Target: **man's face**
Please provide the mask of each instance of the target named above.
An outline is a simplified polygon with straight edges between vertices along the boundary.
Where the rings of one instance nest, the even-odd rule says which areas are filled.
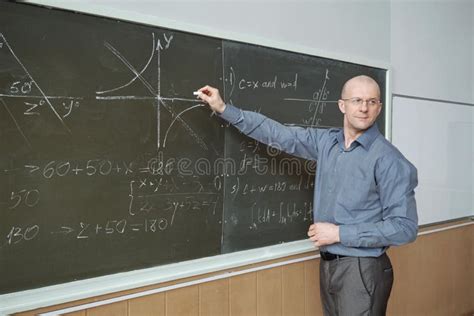
[[[373,125],[381,110],[382,105],[379,101],[379,91],[376,85],[372,83],[364,81],[359,81],[355,81],[350,83],[346,89],[342,98],[338,103],[341,112],[345,114],[344,119],[344,128],[355,134],[359,134],[366,130]]]

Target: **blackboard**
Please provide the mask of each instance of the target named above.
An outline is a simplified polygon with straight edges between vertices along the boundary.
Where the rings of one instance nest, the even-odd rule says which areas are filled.
[[[342,117],[335,104],[344,81],[355,75],[368,73],[379,82],[384,97],[385,70],[339,61],[157,27],[16,3],[0,3],[0,10],[0,217],[0,294],[199,258],[306,238],[306,229],[312,221],[312,198],[315,163],[293,158],[249,139],[214,115],[193,96],[192,92],[206,84],[218,87],[227,101],[248,110],[259,111],[286,124],[323,128],[342,126]],[[385,119],[382,114],[378,123],[383,132]]]

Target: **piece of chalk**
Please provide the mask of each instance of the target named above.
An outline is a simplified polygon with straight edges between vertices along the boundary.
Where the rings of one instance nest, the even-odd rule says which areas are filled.
[[[199,95],[203,92],[198,91],[196,91],[192,93],[194,94],[192,95]]]

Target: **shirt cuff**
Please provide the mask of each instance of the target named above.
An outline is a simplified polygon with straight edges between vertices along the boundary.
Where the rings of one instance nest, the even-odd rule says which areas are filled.
[[[226,104],[224,111],[220,114],[219,115],[219,116],[233,125],[238,123],[244,118],[240,109],[230,104]]]
[[[343,246],[350,247],[354,246],[357,242],[358,240],[358,236],[357,227],[354,225],[340,225],[339,228],[339,236],[340,242]]]

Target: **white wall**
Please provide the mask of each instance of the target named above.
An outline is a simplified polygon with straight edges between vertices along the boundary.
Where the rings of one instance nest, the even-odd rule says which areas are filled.
[[[474,1],[468,0],[420,1],[413,1],[391,0],[391,62],[393,69],[393,93],[442,100],[474,103],[473,86],[474,53],[473,46],[473,37]]]
[[[474,177],[473,160],[474,138],[472,134],[474,129],[474,1],[467,0],[436,1],[413,1],[391,0],[391,61],[393,72],[392,93],[406,96],[393,98],[393,116],[392,137],[393,143],[418,167],[419,185],[416,191],[420,223],[424,224],[473,215],[473,181]]]

